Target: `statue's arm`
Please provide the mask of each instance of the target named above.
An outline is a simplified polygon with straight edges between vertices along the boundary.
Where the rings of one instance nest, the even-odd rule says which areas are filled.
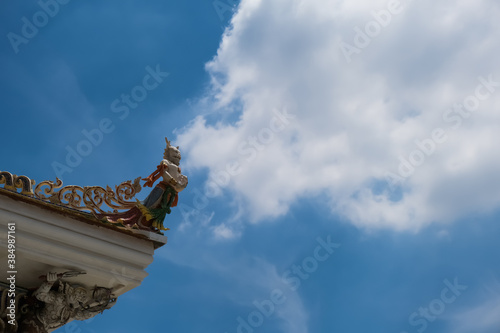
[[[169,184],[177,191],[175,192],[180,192],[185,189],[188,183],[188,181],[187,177],[181,174],[176,178],[178,179],[171,178],[171,181],[170,179]]]
[[[99,313],[99,311],[95,311],[94,313],[93,311],[78,309],[80,310],[77,310],[74,316],[74,319],[79,320],[86,320],[93,317]]]
[[[56,299],[56,294],[53,290],[52,292],[51,289],[54,283],[57,279],[57,273],[50,273],[50,271],[47,275],[47,281],[42,284],[33,294],[37,299],[43,302],[48,303],[55,303]]]
[[[104,310],[109,309],[116,304],[116,299],[111,299],[104,309],[102,305],[98,305],[85,309],[78,309],[78,310],[75,315],[75,319],[78,320],[85,320],[93,317]]]
[[[173,187],[175,188],[177,192],[181,192],[184,188],[185,189],[188,184],[188,178],[185,176],[181,174],[179,177],[178,181],[176,181],[177,185]]]
[[[178,172],[178,166],[174,164],[169,161],[164,159],[162,162],[166,167],[165,168],[162,176],[163,176],[164,181],[171,185],[177,192],[181,192],[188,184],[188,180],[186,176]]]
[[[54,283],[44,282],[34,293],[33,295],[39,300],[46,303],[54,303],[56,298],[56,296],[55,292],[51,291],[50,290],[53,284]]]

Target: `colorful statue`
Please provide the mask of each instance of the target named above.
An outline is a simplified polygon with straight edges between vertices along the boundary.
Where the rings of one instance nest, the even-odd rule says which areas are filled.
[[[110,223],[123,225],[148,230],[170,230],[163,226],[163,221],[166,215],[171,213],[171,207],[177,206],[178,194],[188,185],[188,180],[186,176],[182,174],[179,165],[181,159],[181,155],[178,147],[171,146],[167,138],[165,138],[167,144],[164,155],[164,158],[153,173],[148,177],[143,179],[145,182],[144,187],[152,187],[155,182],[160,178],[162,179],[146,198],[143,202],[137,201],[136,206],[127,211],[120,213],[112,213],[96,214],[97,218],[105,220]]]

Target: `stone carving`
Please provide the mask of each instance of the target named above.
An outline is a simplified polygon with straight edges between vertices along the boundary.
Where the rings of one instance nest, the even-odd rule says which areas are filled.
[[[155,182],[160,178],[162,179],[146,198],[143,202],[137,201],[136,205],[128,211],[122,213],[106,214],[96,214],[97,218],[102,219],[110,223],[124,225],[130,227],[161,232],[161,230],[170,230],[162,225],[166,214],[171,214],[171,207],[177,206],[178,194],[188,185],[188,180],[186,176],[182,174],[179,166],[181,158],[180,152],[178,148],[171,145],[167,138],[165,138],[167,144],[164,154],[164,158],[157,167],[157,169],[148,177],[143,179],[145,182],[144,187],[152,187]]]
[[[70,271],[62,274],[53,273],[49,272],[46,276],[46,281],[37,289],[32,293],[28,302],[30,311],[21,318],[19,332],[34,333],[46,333],[58,328],[73,320],[83,320],[88,319],[112,307],[117,300],[113,297],[111,289],[97,286],[91,290],[79,285],[73,285],[60,279],[77,275],[84,272],[74,272]]]
[[[22,288],[16,288],[15,293],[7,286],[0,285],[0,332],[10,333],[19,332],[23,332],[18,329],[21,316],[28,313],[28,307],[25,302],[26,296],[28,291]]]

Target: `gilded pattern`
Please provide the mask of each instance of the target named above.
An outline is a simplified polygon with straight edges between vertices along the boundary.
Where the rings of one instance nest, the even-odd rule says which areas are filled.
[[[133,182],[129,180],[117,185],[114,190],[109,186],[105,188],[98,186],[88,186],[84,187],[73,185],[63,187],[62,181],[56,177],[56,182],[48,181],[43,181],[39,183],[33,191],[36,182],[25,176],[17,176],[3,170],[0,174],[0,183],[5,189],[17,192],[21,188],[21,194],[78,210],[95,213],[116,212],[129,209],[136,205],[136,200],[131,201],[141,190],[140,177],[136,178]]]

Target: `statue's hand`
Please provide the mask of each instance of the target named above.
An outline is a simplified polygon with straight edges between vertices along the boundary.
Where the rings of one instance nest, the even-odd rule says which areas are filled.
[[[58,274],[56,273],[48,272],[46,276],[47,282],[52,283],[58,280],[58,276],[57,276]]]
[[[179,182],[180,186],[184,187],[185,188],[187,186],[188,182],[188,178],[184,175],[181,174],[179,177],[178,184]]]

